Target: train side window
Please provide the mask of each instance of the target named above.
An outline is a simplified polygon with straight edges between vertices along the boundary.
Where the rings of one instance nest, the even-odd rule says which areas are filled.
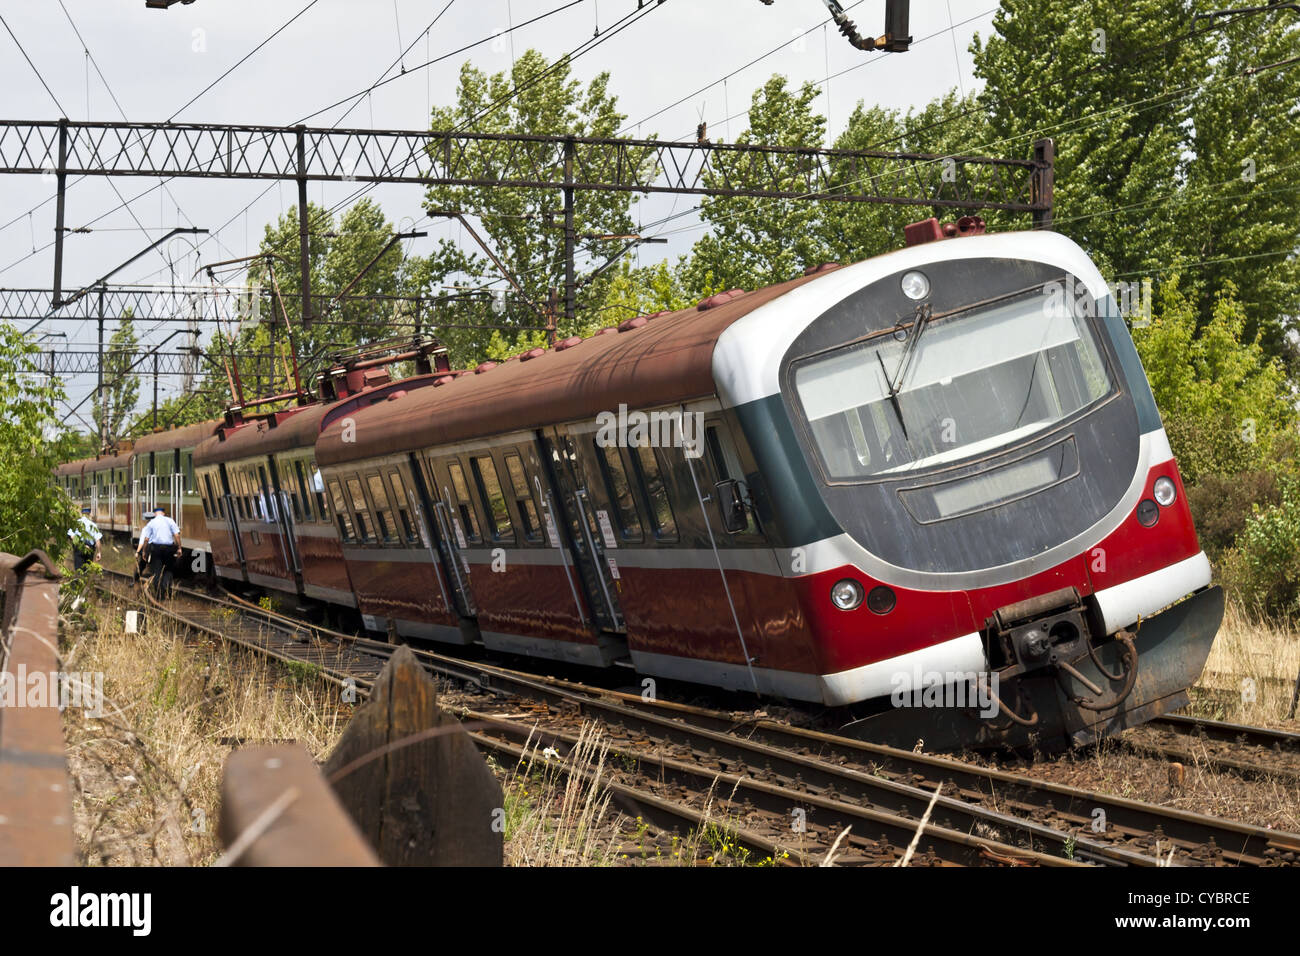
[[[388,476],[392,487],[395,510],[401,525],[401,531],[407,543],[412,544],[419,544],[419,535],[410,515],[410,501],[403,479],[398,471],[389,471]]]
[[[316,511],[320,521],[326,521],[326,501],[324,493],[325,488],[322,477],[315,460],[310,459],[311,487],[316,500]]]
[[[188,494],[192,494],[196,493],[196,486],[192,450],[181,451],[181,469],[184,476],[184,493]]]
[[[648,511],[653,531],[658,539],[676,539],[677,531],[668,492],[654,448],[648,445],[635,446],[632,458],[634,467],[642,493],[648,505]]]
[[[300,523],[304,520],[303,515],[303,503],[297,491],[292,464],[287,461],[281,461],[280,469],[282,497],[290,501],[295,523]]]
[[[740,481],[744,481],[744,473],[731,436],[721,425],[714,423],[706,424],[705,443],[709,459],[716,481],[734,479]],[[746,507],[747,526],[742,533],[760,533],[752,508]]]
[[[254,515],[262,521],[269,520],[266,510],[266,501],[258,482],[256,471],[250,467],[247,473],[247,483]]]
[[[349,543],[357,541],[354,528],[339,482],[335,479],[330,479],[327,483],[336,520],[342,540]]]
[[[398,540],[388,497],[382,478],[377,474],[366,475],[366,481],[374,508],[375,520],[379,538],[386,543],[391,543]]]
[[[617,446],[601,447],[592,439],[609,500],[613,503],[618,520],[620,535],[626,541],[641,542],[644,537],[641,521],[622,458]]]
[[[346,485],[354,519],[356,523],[357,533],[361,540],[366,543],[375,543],[376,539],[373,527],[371,525],[366,501],[359,477],[346,478]]]
[[[274,492],[272,483],[264,466],[258,464],[257,473],[259,488],[259,496],[264,520],[269,521],[275,520],[278,516],[278,509],[273,496]]]
[[[500,484],[493,460],[489,455],[471,458],[471,467],[483,502],[490,532],[494,541],[509,539],[513,541],[515,537],[505,496]]]
[[[510,453],[503,458],[510,480],[517,508],[523,528],[525,538],[531,542],[541,541],[541,529],[537,509],[522,461],[518,454]]]
[[[453,461],[448,463],[448,471],[452,481],[454,493],[457,499],[457,508],[464,533],[469,542],[476,543],[481,541],[478,525],[463,470],[459,462]]]
[[[298,459],[293,461],[293,466],[298,494],[301,500],[304,519],[309,522],[316,520],[311,507],[311,495],[308,490],[307,480],[304,473],[302,460]]]

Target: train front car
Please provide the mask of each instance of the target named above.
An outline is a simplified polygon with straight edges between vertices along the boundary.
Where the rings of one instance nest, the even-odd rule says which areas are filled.
[[[921,737],[928,748],[1029,743],[1048,749],[1090,740],[1180,707],[1201,671],[1222,617],[1223,601],[1196,537],[1181,480],[1131,338],[1101,274],[1078,246],[1056,233],[1033,232],[946,239],[913,246],[823,275],[745,316],[721,333],[712,361],[719,394],[744,428],[757,466],[748,495],[789,548],[785,563],[822,660],[815,662],[824,704],[859,704],[852,733],[911,747]]]

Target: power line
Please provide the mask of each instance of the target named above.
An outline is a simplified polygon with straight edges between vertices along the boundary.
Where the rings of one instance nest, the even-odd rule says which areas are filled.
[[[829,18],[815,24],[811,27],[726,74],[643,118],[635,123],[625,124],[617,135],[622,135],[634,127],[638,127],[661,115],[669,110],[690,100],[713,87],[730,79],[752,66],[807,36],[819,28],[834,21]],[[844,9],[847,14],[866,0],[859,0]]]
[[[198,100],[247,61],[288,27],[315,6],[320,0],[309,0],[309,2],[292,17],[220,75],[202,90],[169,116],[167,122],[172,122],[182,112]]]
[[[2,15],[0,15],[0,22],[9,34],[45,90],[55,104],[61,115],[69,115],[48,85],[40,71],[36,66]]]

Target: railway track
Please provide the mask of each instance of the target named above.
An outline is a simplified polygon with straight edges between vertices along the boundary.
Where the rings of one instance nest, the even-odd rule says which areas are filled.
[[[728,824],[728,833],[750,852],[807,865],[820,861],[840,835],[837,863],[885,864],[899,860],[931,805],[931,816],[913,860],[934,865],[1078,864],[1148,866],[1169,862],[1202,865],[1274,865],[1300,862],[1300,837],[900,750],[764,720],[738,719],[732,714],[626,694],[416,650],[424,666],[455,691],[458,715],[472,726],[478,746],[506,760],[522,759],[527,746],[541,743],[564,752],[575,745],[584,720],[600,721],[613,751],[618,800],[661,828],[709,826],[697,808],[703,796],[739,822]],[[239,599],[183,592],[193,607],[156,609],[180,623],[286,661],[315,664],[323,678],[341,685],[350,680],[363,692],[394,649],[382,642],[336,632],[274,613]],[[689,816],[673,816],[694,803]]]
[[[753,858],[816,866],[836,847],[834,859],[838,865],[887,865],[903,858],[918,828],[923,808],[914,817],[825,798],[798,783],[757,780],[755,774],[728,774],[701,762],[676,760],[617,743],[611,789],[616,800],[662,829],[710,829],[721,834],[721,841],[743,847]],[[529,744],[534,753],[549,745],[569,750],[590,713],[575,693],[517,679],[505,690],[506,672],[417,652],[425,666],[439,679],[463,687],[452,710],[468,725],[478,746],[509,761],[525,759]],[[313,664],[323,678],[343,687],[351,683],[363,696],[395,648],[388,644],[317,628],[252,606],[183,591],[182,597],[203,607],[153,607],[151,612],[219,640],[226,640],[287,663]],[[1079,861],[931,824],[918,839],[913,862],[922,865],[1078,865]],[[115,574],[119,587],[108,589],[120,600],[139,603],[124,585],[127,576]],[[516,712],[525,708],[527,720],[506,718],[497,711]]]
[[[1145,723],[1143,737],[1125,740],[1131,748],[1141,753],[1151,753],[1191,766],[1200,765],[1248,779],[1274,779],[1300,786],[1300,734],[1284,731],[1181,715],[1167,715]]]

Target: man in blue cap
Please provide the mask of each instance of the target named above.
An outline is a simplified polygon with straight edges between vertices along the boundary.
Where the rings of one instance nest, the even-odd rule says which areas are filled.
[[[92,508],[83,506],[78,524],[66,532],[73,542],[73,553],[74,573],[79,572],[84,565],[92,560],[98,562],[101,558],[101,545],[102,533],[90,516]]]
[[[169,585],[169,580],[164,580],[163,574],[181,552],[181,540],[179,526],[168,516],[163,506],[157,506],[154,518],[150,520],[141,533],[140,548],[148,547],[149,565],[156,594],[161,597]]]

